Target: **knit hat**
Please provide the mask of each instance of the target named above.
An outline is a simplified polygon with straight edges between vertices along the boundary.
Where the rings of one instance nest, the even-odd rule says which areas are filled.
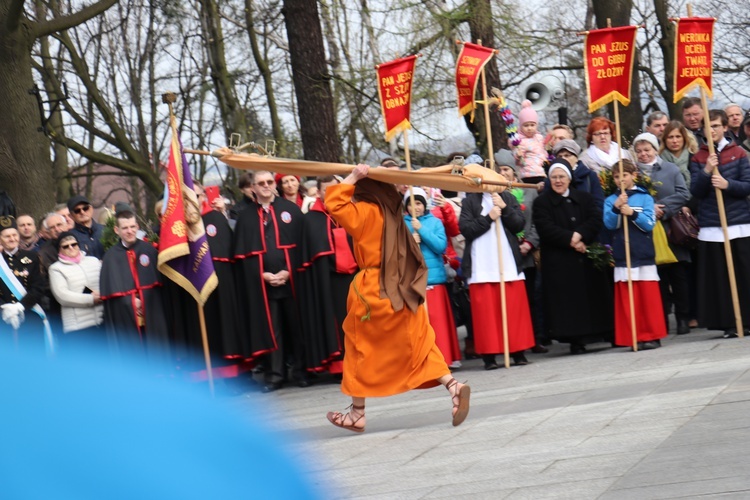
[[[657,152],[659,148],[659,140],[654,134],[647,132],[639,134],[635,137],[632,143],[634,147],[639,142],[645,141],[651,144]]]
[[[117,202],[115,205],[115,215],[125,212],[136,213],[133,209],[128,203],[124,202]]]
[[[504,149],[500,149],[494,154],[495,163],[498,167],[505,166],[513,169],[517,178],[519,178],[519,174],[516,165],[515,158],[511,151]]]
[[[533,109],[531,101],[525,99],[522,103],[522,108],[519,114],[519,119],[518,121],[521,126],[525,123],[531,122],[538,123],[538,116],[537,111]]]
[[[553,170],[560,169],[564,171],[568,177],[572,180],[572,170],[570,164],[566,160],[562,159],[556,159],[549,168],[547,173],[548,177],[551,177]]]
[[[575,155],[576,157],[580,156],[581,149],[579,145],[574,141],[570,139],[564,139],[556,143],[552,151],[555,156],[564,149]]]
[[[275,176],[275,183],[279,186],[281,186],[281,183],[283,178],[292,175],[290,174],[277,173]],[[294,176],[298,182],[301,182],[300,177],[295,175]]]
[[[418,201],[422,203],[426,211],[427,203],[427,197],[426,193],[424,189],[417,187],[412,188],[415,202]],[[408,190],[404,196],[404,203],[407,208],[410,204],[410,194]]]

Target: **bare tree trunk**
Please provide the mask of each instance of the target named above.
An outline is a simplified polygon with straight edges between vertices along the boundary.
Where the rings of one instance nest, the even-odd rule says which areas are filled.
[[[668,12],[669,1],[665,0],[654,0],[655,11],[661,34],[659,41],[659,45],[663,56],[664,74],[664,86],[657,87],[666,103],[670,117],[679,117],[678,105],[673,102],[674,95],[673,88],[674,75],[675,47],[674,39],[675,33],[675,26],[670,20]]]
[[[20,22],[13,29],[10,17],[21,15],[13,10],[18,1],[0,0],[0,88],[0,161],[0,190],[6,190],[17,205],[19,213],[29,213],[36,218],[51,208],[50,201],[56,192],[50,157],[50,141],[37,129],[41,126],[39,109],[35,97],[28,92],[33,88],[31,49],[35,39]]]
[[[286,146],[283,134],[272,83],[272,76],[267,59],[264,57],[259,48],[257,37],[254,26],[253,0],[245,0],[245,18],[252,52],[254,59],[263,79],[271,122],[273,137],[277,144],[277,155],[284,157],[286,154]]]
[[[640,132],[643,121],[643,112],[641,104],[639,71],[637,71],[637,62],[639,58],[639,52],[635,51],[636,62],[632,76],[631,93],[631,101],[629,106],[621,106],[619,111],[622,139],[631,140]],[[596,18],[597,28],[607,28],[607,20],[610,19],[613,27],[629,25],[634,0],[593,0],[593,7]],[[610,117],[614,118],[613,104],[609,104],[608,108]]]
[[[211,70],[211,76],[214,86],[215,93],[218,101],[225,131],[227,144],[232,133],[239,133],[244,141],[247,136],[247,122],[243,111],[238,103],[226,64],[224,38],[217,6],[214,0],[200,0],[201,7],[202,27],[204,32],[205,44]]]
[[[310,160],[338,162],[341,158],[341,143],[337,129],[329,74],[327,70],[320,20],[317,7],[317,2],[308,0],[284,0],[283,14],[285,19],[296,99],[297,99],[304,158]]]
[[[469,23],[472,42],[481,41],[483,46],[495,48],[495,37],[492,22],[491,0],[469,0]],[[486,151],[488,146],[484,114],[478,109],[473,123],[470,122],[469,115],[466,115],[466,125],[475,137],[477,147],[485,160],[495,153]],[[490,120],[493,147],[495,151],[499,149],[507,148],[507,139],[504,122],[495,113],[491,113]],[[497,63],[494,57],[485,66],[486,79],[488,92],[491,87],[502,88]],[[480,80],[478,88],[482,87]]]

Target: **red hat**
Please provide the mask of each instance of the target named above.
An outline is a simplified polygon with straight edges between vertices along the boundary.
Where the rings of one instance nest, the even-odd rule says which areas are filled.
[[[275,180],[276,184],[280,186],[283,178],[292,175],[290,174],[277,173],[275,176]],[[298,180],[296,181],[301,182],[300,177],[295,175],[292,176]]]

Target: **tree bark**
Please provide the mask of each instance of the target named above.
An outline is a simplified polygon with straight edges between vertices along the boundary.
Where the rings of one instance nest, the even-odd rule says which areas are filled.
[[[284,0],[282,12],[285,18],[294,85],[300,122],[301,136],[305,159],[310,160],[337,162],[341,160],[342,150],[337,128],[329,74],[327,68],[320,20],[316,1],[304,0]]]
[[[640,131],[643,123],[643,112],[641,103],[639,70],[637,71],[639,54],[636,50],[634,69],[632,73],[631,96],[630,106],[620,106],[619,112],[621,136],[626,141],[632,140]],[[597,28],[607,28],[607,19],[611,19],[611,27],[627,26],[630,22],[631,13],[633,6],[633,0],[593,0],[593,7],[596,19]],[[609,116],[614,120],[614,104],[608,105]]]
[[[494,30],[492,24],[492,12],[490,0],[469,0],[469,23],[472,43],[481,40],[483,46],[496,48]],[[488,145],[484,115],[480,104],[475,114],[474,122],[470,122],[470,114],[465,115],[466,125],[474,136],[477,147],[482,157],[487,159],[495,153],[487,150]],[[496,151],[503,148],[507,149],[507,139],[504,122],[493,111],[490,115],[490,121],[493,149]],[[485,66],[485,77],[488,91],[492,87],[502,88],[497,63],[494,56]],[[481,79],[476,89],[481,100]]]
[[[50,157],[49,140],[37,129],[42,125],[36,97],[28,92],[33,88],[31,51],[34,41],[28,22],[16,8],[18,1],[0,0],[0,68],[0,142],[0,190],[6,190],[17,205],[18,213],[29,213],[36,218],[51,208],[50,201],[56,193]]]
[[[664,69],[664,84],[662,96],[666,103],[668,110],[668,115],[676,119],[680,116],[677,104],[673,102],[674,93],[673,90],[674,72],[675,52],[675,44],[674,40],[675,32],[675,26],[669,19],[668,8],[669,0],[654,0],[655,13],[661,34],[659,41],[659,46],[662,52]]]

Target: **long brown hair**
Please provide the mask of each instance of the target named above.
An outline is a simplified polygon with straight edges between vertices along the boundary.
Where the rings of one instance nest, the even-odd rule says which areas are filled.
[[[668,136],[672,131],[677,130],[679,131],[683,138],[683,151],[686,147],[689,153],[694,154],[698,149],[698,144],[692,133],[687,129],[683,123],[677,120],[671,120],[666,126],[663,132],[661,146],[659,150],[659,155],[666,149],[666,141]]]

